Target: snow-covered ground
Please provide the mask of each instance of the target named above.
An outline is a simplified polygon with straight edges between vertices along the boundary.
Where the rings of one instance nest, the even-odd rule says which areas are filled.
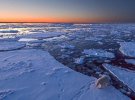
[[[127,70],[129,69],[122,68],[118,66],[114,66],[109,64],[103,64],[104,67],[109,70],[115,75],[122,81],[135,91],[135,83],[134,85],[135,79],[135,71]]]
[[[91,97],[91,100],[109,100],[107,99],[114,100],[118,100],[116,99],[123,100],[128,100],[128,97],[125,96],[118,91],[113,87],[111,86],[102,90],[96,88],[94,84],[96,79],[92,77],[85,76],[72,70],[56,61],[48,52],[40,50],[30,49],[28,50],[20,50],[4,52],[0,52],[0,66],[1,64],[0,71],[0,99],[9,100],[39,100],[89,100]],[[112,99],[109,97],[113,97]]]
[[[0,100],[63,100],[124,100],[129,100],[129,98],[114,87],[112,86],[103,89],[99,89],[95,87],[96,78],[92,73],[88,73],[87,76],[72,70],[68,66],[75,70],[73,66],[77,67],[82,66],[80,69],[87,66],[90,71],[93,72],[102,74],[106,72],[99,67],[104,63],[113,63],[112,59],[113,60],[118,59],[120,65],[119,54],[115,51],[121,51],[125,55],[133,58],[120,58],[126,63],[130,65],[130,67],[134,67],[135,47],[135,34],[134,36],[135,28],[134,24],[77,24],[56,24],[40,23],[36,24],[32,23],[15,24],[6,24],[2,23],[4,24],[0,24]],[[134,83],[134,71],[124,69],[109,65],[105,65],[109,69],[114,72],[115,75],[119,77],[119,79],[123,81],[130,87],[135,90]],[[113,62],[117,65],[117,62]],[[95,68],[100,70],[94,70]],[[133,82],[127,82],[131,80]],[[82,70],[82,72],[86,70]],[[125,76],[129,76],[128,78]]]

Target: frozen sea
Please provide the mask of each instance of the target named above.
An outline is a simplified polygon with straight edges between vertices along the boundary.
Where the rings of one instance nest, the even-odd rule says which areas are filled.
[[[41,23],[1,23],[0,26],[0,91],[0,100],[40,100],[89,100],[91,97],[91,100],[110,100],[110,96],[113,96],[112,100],[129,100],[130,98],[135,99],[135,84],[133,75],[135,74],[135,24],[63,24]],[[106,74],[110,76],[112,80],[112,85],[105,89],[99,90],[95,87],[94,83],[100,76]]]

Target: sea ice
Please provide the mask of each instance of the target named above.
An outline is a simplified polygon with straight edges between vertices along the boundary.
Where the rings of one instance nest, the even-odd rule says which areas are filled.
[[[75,61],[76,64],[83,64],[84,62],[84,58],[82,57],[78,58],[76,58]]]
[[[106,69],[110,71],[115,75],[122,81],[135,91],[135,71],[127,70],[129,69],[122,68],[118,66],[114,66],[109,64],[103,64],[103,65]]]
[[[121,93],[117,90],[114,87],[110,86],[104,89],[98,89],[95,87],[95,83],[96,79],[93,77],[89,77],[74,71],[63,65],[54,59],[48,52],[40,50],[32,49],[28,49],[30,50],[21,50],[2,52],[0,54],[0,70],[4,77],[7,76],[5,79],[0,77],[0,90],[5,90],[2,92],[0,92],[0,98],[2,99],[11,100],[89,100],[91,97],[91,100],[129,100],[129,98]],[[15,91],[12,93],[9,91],[7,91],[11,89]],[[7,73],[11,73],[11,76],[8,76],[7,75]],[[15,74],[15,76],[11,78],[12,74]],[[18,72],[19,70],[21,74],[20,74],[14,72]],[[30,69],[34,71],[26,71]],[[20,69],[24,69],[25,70],[20,70]],[[8,92],[3,92],[6,91]],[[109,98],[112,97],[114,98]]]
[[[127,63],[135,65],[135,59],[125,59],[125,60]]]
[[[58,37],[67,33],[57,32],[46,32],[44,33],[36,33],[24,35],[23,38],[28,38],[41,39],[50,38],[54,37]]]
[[[135,57],[135,42],[120,42],[120,49],[119,49],[124,55],[132,57]]]
[[[14,42],[0,42],[0,51],[14,50],[19,49],[25,47],[25,44],[24,43]]]
[[[115,57],[113,53],[105,51],[106,50],[94,49],[85,49],[82,53],[87,55],[90,56],[101,57],[110,58],[114,58]]]

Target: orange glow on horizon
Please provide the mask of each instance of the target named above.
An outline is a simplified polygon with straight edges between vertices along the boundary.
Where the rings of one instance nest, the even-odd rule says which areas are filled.
[[[91,22],[89,19],[77,18],[0,18],[0,22],[52,22],[53,23],[58,22],[62,23],[60,22],[71,23],[73,22],[74,24],[74,22],[79,23],[84,23],[82,22],[86,23]]]
[[[102,19],[96,19],[98,18],[93,19],[87,18],[0,18],[0,22],[42,22],[57,23],[89,23],[98,22],[102,22]]]
[[[67,16],[57,16],[59,15],[53,16],[49,15],[49,13],[44,16],[45,17],[40,17],[40,15],[35,16],[34,14],[26,12],[24,13],[22,12],[17,14],[16,12],[12,12],[6,13],[8,12],[1,12],[3,13],[0,17],[0,22],[4,22],[2,23],[7,22],[7,23],[10,22],[39,22],[43,23],[41,22],[54,23],[95,23],[99,22],[97,23],[104,22],[112,22],[114,21],[109,19],[111,18],[104,18],[97,15],[92,15],[94,16],[90,15],[93,17],[85,16],[87,17],[76,17],[76,16],[74,17],[69,15]]]

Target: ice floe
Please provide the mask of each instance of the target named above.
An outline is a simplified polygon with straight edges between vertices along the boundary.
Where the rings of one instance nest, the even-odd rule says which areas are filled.
[[[62,43],[64,44],[58,45],[63,49],[74,49],[76,47],[74,46],[66,43]]]
[[[135,57],[135,42],[122,42],[118,43],[120,44],[120,49],[119,49],[124,55],[132,57]]]
[[[25,44],[24,43],[14,42],[0,42],[0,51],[14,50],[19,49],[25,47]]]
[[[98,41],[102,40],[102,38],[100,37],[86,37],[85,40]]]
[[[127,63],[135,65],[135,59],[125,59],[125,60]]]
[[[22,38],[17,41],[22,42],[29,42],[38,41],[38,39],[28,38]]]
[[[13,93],[15,91],[11,90],[7,90],[9,89],[5,90],[0,90],[0,100],[4,100],[2,99],[9,95]]]
[[[109,64],[103,64],[103,65],[106,69],[110,71],[115,75],[122,81],[126,84],[132,89],[135,91],[135,71],[127,70],[129,69],[122,68],[118,66],[114,66]]]
[[[84,58],[82,57],[78,58],[76,58],[75,61],[76,64],[83,64],[84,62]]]
[[[85,100],[83,99],[88,100],[91,98],[91,100],[129,100],[129,98],[121,93],[117,90],[114,87],[110,86],[104,89],[98,89],[95,87],[95,83],[96,79],[95,78],[86,76],[76,72],[63,65],[54,59],[48,52],[40,50],[32,49],[28,50],[21,50],[2,52],[0,54],[0,73],[3,73],[3,77],[0,77],[0,98],[2,99],[11,100]],[[9,77],[7,74],[10,73]],[[10,91],[11,89],[15,91]],[[32,69],[29,71],[27,70]],[[112,97],[114,98],[109,98]]]
[[[67,33],[59,32],[46,32],[44,33],[38,33],[28,34],[23,36],[24,38],[28,38],[41,39],[50,38],[54,37],[58,37]]]
[[[105,51],[106,50],[96,49],[85,49],[82,53],[87,55],[88,56],[102,57],[107,58],[114,58],[115,57],[113,53]]]
[[[40,44],[46,41],[38,39],[30,38],[22,38],[17,41],[22,42],[23,42],[27,44],[28,45]]]
[[[16,30],[12,30],[6,29],[4,30],[0,30],[0,34],[6,33],[4,34],[8,33],[6,34],[11,33],[18,33],[20,31]]]

